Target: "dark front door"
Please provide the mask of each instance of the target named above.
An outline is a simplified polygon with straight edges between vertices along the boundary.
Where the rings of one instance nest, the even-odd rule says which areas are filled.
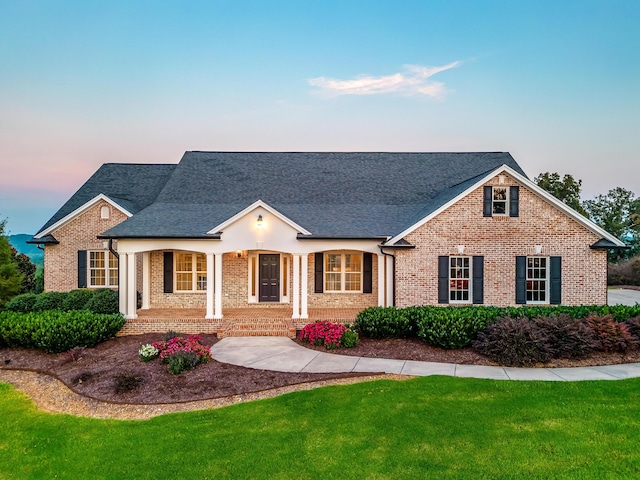
[[[280,254],[259,254],[259,261],[260,265],[259,274],[260,283],[259,294],[259,302],[279,302],[280,298],[279,294],[280,290],[279,282],[280,276]]]

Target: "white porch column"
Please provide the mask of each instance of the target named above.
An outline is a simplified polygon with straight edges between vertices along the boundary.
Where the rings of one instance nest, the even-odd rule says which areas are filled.
[[[377,254],[378,272],[378,306],[383,307],[385,306],[385,259],[383,254],[379,253]]]
[[[293,305],[293,309],[292,318],[296,319],[300,318],[300,254],[293,254],[292,258],[293,264],[293,297],[292,301]]]
[[[206,288],[206,319],[214,319],[214,254],[209,252],[206,256],[207,285]]]
[[[129,253],[127,256],[127,308],[126,318],[132,319],[137,318],[137,303],[136,280],[136,257],[134,253]]]
[[[386,260],[386,298],[387,296],[386,306],[394,306],[394,280],[393,261],[393,257],[389,256],[385,256]]]
[[[128,312],[127,311],[127,281],[128,277],[127,270],[127,254],[121,252],[118,257],[119,277],[118,294],[119,292],[119,310],[122,315],[126,317]]]
[[[302,262],[301,271],[301,311],[300,318],[304,319],[308,319],[308,254],[303,254],[301,257]]]
[[[143,252],[142,271],[142,283],[143,281],[142,290],[142,309],[150,309],[150,252]]]
[[[215,275],[214,294],[215,298],[214,313],[214,319],[219,319],[223,318],[222,309],[222,254],[215,254],[215,263],[214,261]]]

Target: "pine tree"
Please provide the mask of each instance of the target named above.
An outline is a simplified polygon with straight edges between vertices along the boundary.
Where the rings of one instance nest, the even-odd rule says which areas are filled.
[[[22,282],[23,278],[18,269],[12,257],[11,246],[5,232],[6,218],[0,221],[0,309],[2,309],[8,300],[19,293],[22,287]]]

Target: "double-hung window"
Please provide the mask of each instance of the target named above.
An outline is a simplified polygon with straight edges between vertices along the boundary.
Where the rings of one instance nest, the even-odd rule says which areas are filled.
[[[507,187],[498,187],[494,186],[492,189],[492,216],[504,216],[508,215],[509,191]]]
[[[497,186],[484,186],[484,194],[483,217],[519,217],[519,186],[514,186],[501,185]]]
[[[548,257],[527,257],[526,282],[526,301],[533,304],[537,303],[544,304],[549,303],[549,278]]]
[[[107,250],[102,250],[100,251],[88,251],[89,259],[89,287],[118,287],[118,261],[114,254]]]
[[[207,282],[206,261],[206,255],[199,253],[175,253],[175,291],[189,292],[206,291]]]
[[[330,292],[362,292],[362,254],[358,253],[325,253],[325,291]]]
[[[471,303],[471,282],[472,278],[471,271],[471,257],[451,256],[449,259],[449,299],[450,303]]]

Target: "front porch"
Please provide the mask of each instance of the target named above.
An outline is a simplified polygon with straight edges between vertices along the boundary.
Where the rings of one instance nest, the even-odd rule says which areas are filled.
[[[137,309],[137,318],[127,319],[125,325],[118,335],[133,335],[146,333],[174,331],[186,334],[207,333],[215,333],[220,338],[231,336],[288,336],[293,339],[297,330],[301,329],[304,325],[320,320],[326,320],[338,323],[353,323],[361,308],[308,308],[308,319],[292,319],[293,308],[289,307],[274,307],[270,308],[224,308],[222,319],[206,319],[206,308],[193,308],[175,309],[163,308]]]

